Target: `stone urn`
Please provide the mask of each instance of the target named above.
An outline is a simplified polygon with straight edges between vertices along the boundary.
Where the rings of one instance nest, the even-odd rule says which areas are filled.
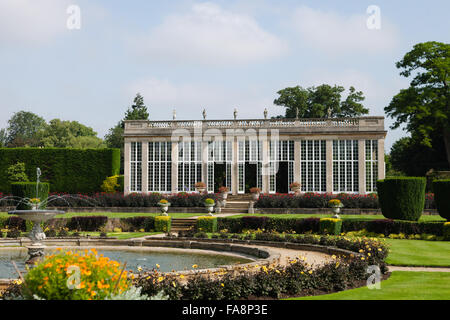
[[[298,195],[300,193],[301,189],[301,185],[297,182],[294,182],[290,184],[290,188],[293,193],[294,191],[294,194]]]
[[[213,210],[214,212],[215,201],[213,199],[209,198],[207,199],[206,199],[204,204],[207,210],[208,214],[212,216]]]
[[[196,191],[199,193],[205,193],[206,189],[206,184],[202,182],[197,182],[194,186]]]
[[[249,190],[251,194],[252,200],[252,201],[256,202],[259,198],[261,191],[259,188],[255,187],[254,187]]]
[[[170,203],[168,202],[159,202],[158,204],[160,208],[161,214],[161,215],[165,216],[169,215],[167,214],[168,210],[168,207],[169,209]]]

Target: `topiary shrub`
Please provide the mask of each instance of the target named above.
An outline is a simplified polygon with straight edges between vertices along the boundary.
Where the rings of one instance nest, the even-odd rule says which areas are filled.
[[[320,219],[320,233],[325,234],[338,235],[341,233],[342,225],[342,221],[341,219],[329,218],[324,218]]]
[[[433,181],[434,198],[437,210],[440,216],[450,221],[450,179],[445,180],[437,180]]]
[[[197,223],[196,228],[200,231],[212,233],[217,232],[217,219],[216,217],[204,216],[205,217],[200,217],[197,219]]]
[[[444,240],[449,241],[450,241],[450,222],[447,222],[443,224],[443,234]]]
[[[155,219],[155,231],[158,232],[170,232],[171,226],[171,217],[169,216],[156,216]]]
[[[25,199],[17,205],[16,209],[21,210],[30,210],[31,206],[27,200],[29,200],[37,197],[40,201],[41,205],[38,208],[43,209],[46,207],[45,202],[47,200],[49,191],[49,184],[43,182],[38,185],[34,182],[16,182],[11,184],[11,188],[13,196],[19,197]]]
[[[418,221],[423,211],[425,203],[425,195],[426,179],[421,177],[396,177],[377,181],[377,188],[381,210],[383,215],[387,218],[392,219],[414,221]]]

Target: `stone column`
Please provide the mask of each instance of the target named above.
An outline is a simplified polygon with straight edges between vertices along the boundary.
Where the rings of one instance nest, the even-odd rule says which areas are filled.
[[[358,161],[359,181],[359,193],[361,194],[365,194],[366,192],[366,176],[365,155],[365,140],[358,140]]]
[[[145,141],[141,141],[142,147],[142,193],[148,193],[148,140],[143,140]]]
[[[171,192],[173,193],[177,193],[178,191],[178,142],[176,142],[172,141],[171,160],[172,158],[171,167],[171,187],[172,185]]]
[[[208,188],[208,141],[203,141],[201,142],[202,154],[202,173],[201,178],[202,176],[202,182],[206,183],[206,184]]]
[[[262,155],[262,192],[265,193],[269,193],[269,142],[268,138],[262,141],[262,151],[261,149]],[[295,169],[294,167],[294,171],[295,173]]]
[[[238,177],[237,179],[238,171],[237,165],[238,159],[238,147],[237,140],[236,136],[233,136],[232,141],[232,156],[231,173],[231,177],[232,181],[231,182],[232,190],[232,194],[235,195],[238,193]]]
[[[124,149],[124,190],[123,190],[125,195],[130,193],[130,158],[131,146],[131,142],[126,139],[125,138]]]
[[[378,179],[384,179],[385,177],[385,168],[384,149],[384,139],[379,139],[378,142]]]
[[[333,140],[326,140],[326,192],[328,193],[332,193],[333,191]]]
[[[300,173],[301,175],[300,166],[300,159],[301,155],[300,144],[300,140],[294,140],[294,168],[293,173],[294,175],[293,182],[298,182],[299,184],[301,180]]]

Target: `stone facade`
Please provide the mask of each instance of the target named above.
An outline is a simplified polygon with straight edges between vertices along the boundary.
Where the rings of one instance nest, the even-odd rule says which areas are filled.
[[[232,194],[246,193],[250,187],[258,187],[265,193],[290,192],[289,183],[299,182],[303,192],[331,192],[366,193],[375,191],[375,180],[384,178],[384,141],[387,133],[384,128],[384,117],[362,117],[355,118],[301,119],[192,120],[154,121],[135,120],[125,121],[125,161],[124,165],[125,181],[125,193],[136,192],[159,192],[174,193],[182,191],[193,192],[195,182],[202,181],[206,183],[209,192],[217,192],[217,188],[222,185],[227,186]]]

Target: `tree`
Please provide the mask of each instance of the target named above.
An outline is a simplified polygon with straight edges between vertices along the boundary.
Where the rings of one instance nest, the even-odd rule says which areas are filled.
[[[404,137],[396,141],[391,148],[389,158],[392,168],[394,172],[400,172],[409,176],[424,176],[430,168],[438,169],[444,169],[447,164],[446,160],[444,143],[443,138],[436,135],[436,133],[432,133],[433,147],[426,146],[419,141],[414,139],[411,137]]]
[[[147,120],[149,116],[149,114],[147,110],[147,108],[144,103],[144,99],[140,93],[137,93],[135,98],[134,99],[134,103],[126,112],[124,120]]]
[[[34,147],[40,145],[40,140],[39,135],[44,128],[46,124],[45,120],[39,116],[31,112],[21,111],[14,113],[8,123],[6,145],[9,147],[22,147],[27,146]]]
[[[409,88],[403,89],[393,97],[389,105],[385,108],[385,112],[391,117],[395,119],[395,123],[390,127],[394,129],[403,124],[406,124],[406,130],[410,132],[412,140],[432,149],[434,142],[432,137],[443,137],[448,166],[450,166],[450,93],[449,89],[450,77],[450,45],[433,41],[417,44],[404,56],[402,60],[396,63],[396,67],[401,70],[400,75],[407,78],[412,77]]]
[[[18,182],[27,182],[29,181],[28,177],[25,172],[25,163],[21,162],[17,162],[17,163],[12,165],[7,168],[7,173],[8,181],[9,183]]]
[[[0,132],[0,147],[4,147],[6,146],[8,137],[6,129],[1,129]]]
[[[82,124],[76,121],[63,121],[59,119],[52,119],[41,133],[41,144],[45,147],[72,148],[98,148],[103,146],[103,140],[97,137],[97,133],[93,129]]]
[[[365,108],[361,103],[365,98],[361,91],[356,91],[355,87],[350,87],[349,92],[346,98],[342,101],[342,95],[345,90],[343,86],[331,86],[327,84],[323,84],[317,87],[310,87],[305,89],[300,86],[290,87],[281,90],[276,93],[280,96],[273,101],[275,105],[286,107],[285,118],[296,118],[298,109],[298,116],[301,118],[322,118],[330,116],[333,117],[354,117],[369,113],[369,110]]]
[[[124,118],[117,123],[114,127],[110,128],[108,132],[104,138],[107,147],[112,148],[120,148],[121,152],[121,167],[123,170],[124,154],[124,140],[123,136],[124,132],[124,120],[148,120],[149,114],[147,108],[145,105],[144,100],[141,94],[137,93],[133,101],[133,105],[126,110]]]

